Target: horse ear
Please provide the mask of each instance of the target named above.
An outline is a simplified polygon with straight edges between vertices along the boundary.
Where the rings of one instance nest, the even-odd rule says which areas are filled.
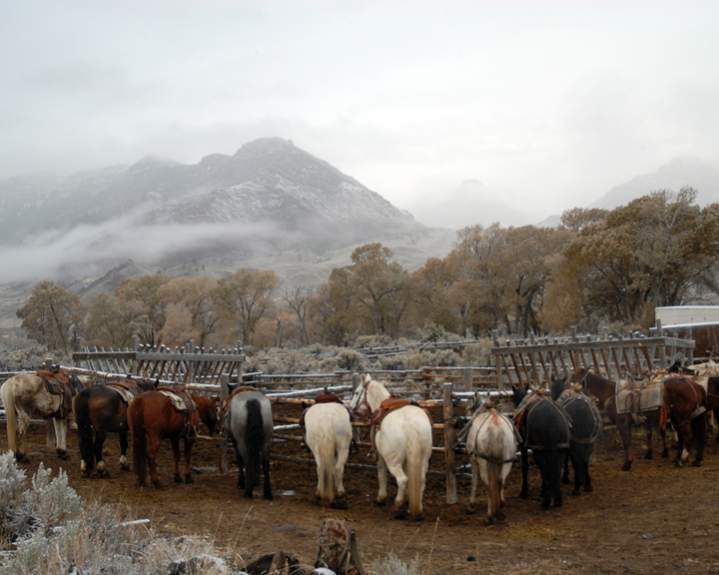
[[[371,378],[369,374],[365,374],[363,378],[363,379],[362,383],[364,387],[368,387],[366,386],[371,382]]]

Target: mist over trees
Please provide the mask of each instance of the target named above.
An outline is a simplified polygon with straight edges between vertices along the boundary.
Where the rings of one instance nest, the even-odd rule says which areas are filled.
[[[481,337],[494,329],[509,335],[561,333],[573,327],[596,332],[601,326],[645,327],[653,322],[654,306],[682,304],[702,293],[719,293],[717,278],[719,255],[719,204],[699,207],[694,189],[685,188],[676,194],[665,191],[655,192],[613,210],[575,208],[564,213],[559,228],[471,226],[459,231],[455,247],[445,258],[430,258],[416,271],[407,270],[393,259],[391,250],[377,242],[356,247],[347,266],[334,269],[325,283],[314,289],[302,286],[282,286],[274,271],[242,269],[224,278],[147,275],[126,280],[112,293],[101,293],[88,303],[48,280],[36,285],[27,303],[16,312],[29,336],[53,349],[67,353],[78,345],[123,347],[141,344],[177,346],[191,341],[194,345],[221,347],[241,343],[245,345],[301,347],[314,342],[349,346],[361,335],[424,337],[429,333],[451,333]]]

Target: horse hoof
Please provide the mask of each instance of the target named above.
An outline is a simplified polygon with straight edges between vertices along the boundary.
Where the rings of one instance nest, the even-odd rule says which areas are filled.
[[[484,521],[485,525],[490,526],[495,525],[497,521],[497,520],[495,517],[489,516],[487,517],[486,517]]]
[[[419,523],[424,521],[424,517],[423,513],[418,513],[420,514],[413,515],[412,519],[416,522]]]
[[[497,521],[505,521],[506,519],[506,515],[501,510],[497,510],[495,514],[495,517]]]
[[[153,486],[157,489],[160,489],[162,486],[161,482],[158,480],[156,480],[152,482]]]
[[[466,513],[470,515],[476,513],[476,507],[472,505],[468,505],[465,510]]]
[[[559,498],[558,498],[554,500],[554,506],[555,508],[559,508],[563,506],[563,499]]]
[[[29,459],[25,453],[17,452],[15,454],[15,458],[16,462],[21,463],[29,463]]]
[[[187,484],[191,484],[194,483],[194,480],[191,474],[187,474],[184,478],[184,482]]]
[[[268,492],[266,492],[263,494],[263,498],[266,500],[271,501],[273,500],[273,496],[272,493]]]
[[[542,511],[543,510],[548,510],[550,507],[550,501],[548,500],[543,500],[541,504]]]
[[[378,498],[376,499],[375,500],[375,505],[382,507],[386,506],[387,502],[387,498]]]
[[[407,507],[403,505],[404,506],[398,507],[400,508],[395,508],[394,513],[394,518],[397,519],[401,520],[406,518],[408,513],[408,511]]]
[[[66,460],[68,459],[68,455],[66,451],[64,450],[59,450],[58,448],[57,452],[57,456],[62,460]]]
[[[577,496],[581,495],[581,491],[580,490],[575,488],[570,493],[571,495],[576,497]]]
[[[586,493],[591,493],[594,491],[592,485],[585,485],[584,489]]]
[[[109,477],[109,474],[106,469],[105,471],[104,469],[102,470],[98,470],[97,472],[99,477],[101,478],[105,478]]]
[[[335,499],[330,503],[330,507],[334,509],[344,510],[349,508],[346,500],[342,499]]]
[[[252,492],[249,492],[245,491],[243,496],[247,499],[253,499],[253,495]]]
[[[120,465],[120,469],[123,471],[129,471],[130,469],[130,468],[129,464],[125,463]]]
[[[631,461],[629,462],[625,462],[622,467],[622,470],[625,471],[630,471],[632,466],[632,462]]]
[[[523,499],[527,499],[529,497],[528,492],[529,491],[522,490],[519,495],[519,497]]]
[[[668,458],[669,456],[669,450],[667,449],[663,449],[661,453],[661,457],[664,458]]]
[[[644,458],[647,460],[652,460],[653,458],[653,454],[651,451],[647,451],[649,452],[646,452]]]
[[[182,483],[182,478],[179,474],[175,474],[174,477],[174,482],[177,483]]]
[[[701,467],[702,465],[702,460],[694,460],[691,465],[694,467]]]
[[[680,468],[684,466],[683,462],[679,459],[678,459],[674,461],[674,466],[678,468]]]

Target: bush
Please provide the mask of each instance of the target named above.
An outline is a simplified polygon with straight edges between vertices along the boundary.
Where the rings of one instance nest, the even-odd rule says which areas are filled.
[[[372,561],[370,565],[371,572],[375,575],[420,575],[420,568],[419,561],[416,559],[409,563],[405,563],[392,553],[383,558]]]

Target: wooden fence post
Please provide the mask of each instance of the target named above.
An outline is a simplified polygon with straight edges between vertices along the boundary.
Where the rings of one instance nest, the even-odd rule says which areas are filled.
[[[218,467],[221,474],[227,473],[228,469],[228,433],[224,428],[224,421],[220,421],[221,428],[220,431],[220,458]],[[220,400],[222,406],[229,396],[229,375],[223,374],[220,378]]]
[[[446,471],[446,500],[448,504],[454,504],[458,502],[457,493],[456,466],[454,449],[455,445],[454,413],[452,397],[453,383],[443,383],[443,414],[444,430],[443,428]]]

